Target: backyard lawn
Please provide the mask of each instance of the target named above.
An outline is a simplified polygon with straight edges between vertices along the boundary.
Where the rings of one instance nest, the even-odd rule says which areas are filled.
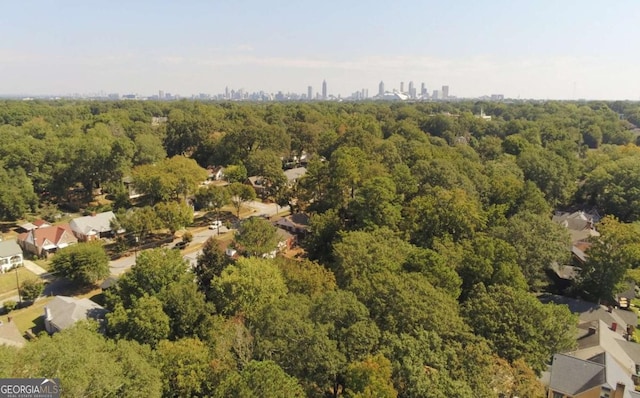
[[[43,321],[44,308],[48,302],[54,298],[52,297],[45,297],[47,298],[42,298],[30,306],[28,307],[13,311],[9,313],[19,330],[23,333],[30,329],[36,334],[44,330],[44,319]]]

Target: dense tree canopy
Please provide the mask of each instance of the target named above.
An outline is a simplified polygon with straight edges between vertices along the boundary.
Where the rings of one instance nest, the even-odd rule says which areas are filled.
[[[95,284],[109,275],[109,259],[101,243],[99,242],[88,243],[72,245],[58,251],[52,261],[52,270],[60,275],[68,278],[78,283],[85,285]]]
[[[206,242],[192,270],[177,250],[146,250],[138,254],[136,263],[106,294],[106,338],[85,325],[31,342],[21,352],[0,347],[0,376],[26,377],[36,374],[62,378],[66,396],[177,396],[442,397],[541,396],[536,373],[544,369],[554,352],[572,349],[575,320],[564,307],[541,304],[532,293],[549,288],[547,275],[552,265],[569,264],[571,243],[565,228],[551,222],[552,210],[594,209],[606,216],[580,270],[577,290],[595,299],[609,300],[629,271],[636,272],[640,261],[635,221],[640,217],[640,154],[631,129],[640,122],[639,103],[573,102],[361,102],[255,103],[175,101],[0,101],[0,221],[43,218],[56,222],[58,213],[113,208],[118,214],[114,225],[141,242],[161,228],[173,232],[192,223],[191,203],[199,210],[215,211],[217,220],[231,209],[241,227],[236,243],[255,257],[232,260],[222,252],[227,237]],[[245,220],[244,207],[257,196],[246,177],[263,177],[262,199],[310,216],[309,228],[299,236],[304,251],[295,258],[257,258],[275,248],[274,227],[261,217]],[[103,248],[79,243],[56,254],[52,269],[83,283],[94,283],[109,273]],[[285,169],[305,165],[306,174],[294,182],[285,180]],[[225,181],[207,181],[207,168],[224,166]],[[493,119],[473,117],[482,111]]]

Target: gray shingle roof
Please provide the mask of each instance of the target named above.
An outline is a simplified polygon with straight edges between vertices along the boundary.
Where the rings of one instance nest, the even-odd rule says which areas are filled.
[[[613,392],[619,383],[626,387],[622,398],[635,398],[634,388],[634,384],[631,378],[609,352],[603,352],[585,360],[564,354],[556,354],[553,358],[549,388],[554,391],[562,393],[565,395],[574,396],[589,390],[601,386],[609,387]]]
[[[284,171],[285,177],[286,175],[288,182],[292,182],[298,179],[306,174],[307,169],[304,167],[299,167],[297,168],[289,169]]]
[[[62,296],[56,296],[45,308],[45,317],[48,309],[51,319],[48,321],[58,330],[62,330],[67,328],[79,321],[90,318],[95,319],[102,319],[106,315],[106,311],[103,307],[92,301],[86,298],[78,299],[72,297]]]
[[[93,231],[97,234],[112,231],[111,222],[116,217],[112,211],[105,212],[73,219],[69,224],[73,231],[80,234],[87,235]]]
[[[16,240],[7,240],[5,241],[0,241],[0,258],[6,257],[10,257],[21,254],[23,253],[21,249]]]
[[[585,360],[580,359],[563,354],[556,354],[553,358],[551,377],[549,387],[554,391],[560,392],[566,395],[572,396],[604,384],[606,381],[605,365]]]

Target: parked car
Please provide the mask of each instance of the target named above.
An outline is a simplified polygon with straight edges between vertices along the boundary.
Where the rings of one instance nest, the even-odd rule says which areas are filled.
[[[177,250],[181,250],[185,249],[188,245],[189,242],[183,241],[179,241],[181,242],[177,242],[173,247],[173,249]]]
[[[215,229],[222,226],[222,221],[218,220],[214,220],[208,227],[210,229]]]

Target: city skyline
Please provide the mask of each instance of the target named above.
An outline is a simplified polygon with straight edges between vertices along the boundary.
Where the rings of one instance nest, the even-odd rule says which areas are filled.
[[[339,94],[335,95],[329,91],[327,80],[322,80],[321,91],[314,91],[311,85],[307,86],[306,91],[287,91],[267,92],[263,90],[246,90],[242,88],[236,89],[226,86],[223,92],[215,93],[172,93],[161,89],[153,93],[134,93],[130,92],[122,93],[101,91],[99,92],[31,95],[27,94],[0,94],[0,98],[15,99],[53,99],[76,98],[118,100],[177,100],[181,99],[202,100],[238,100],[261,101],[320,101],[353,100],[453,100],[479,99],[490,100],[505,100],[504,94],[494,94],[475,97],[458,97],[454,95],[449,95],[449,85],[443,85],[441,95],[438,89],[433,89],[430,93],[424,81],[420,84],[422,89],[418,92],[413,81],[409,82],[408,88],[405,90],[404,82],[400,82],[398,87],[390,87],[386,90],[384,81],[379,82],[378,91],[370,97],[368,88],[363,88],[345,96]]]
[[[423,80],[430,90],[450,86],[452,95],[468,99],[499,92],[510,98],[555,99],[640,99],[640,82],[635,71],[640,55],[629,46],[640,38],[640,28],[632,16],[640,14],[640,2],[623,0],[605,5],[594,0],[557,2],[549,0],[515,2],[496,0],[486,3],[460,0],[452,3],[413,0],[357,2],[329,0],[321,4],[283,1],[265,3],[252,0],[224,3],[195,1],[175,2],[142,0],[134,2],[117,1],[99,4],[68,0],[8,2],[0,15],[0,34],[5,38],[0,45],[0,94],[51,95],[108,92],[152,94],[161,90],[185,95],[223,92],[227,86],[251,91],[308,93],[308,86],[322,95],[322,80],[328,82],[328,95],[347,97],[362,89],[376,94],[381,79],[390,87],[414,81],[414,91]]]

